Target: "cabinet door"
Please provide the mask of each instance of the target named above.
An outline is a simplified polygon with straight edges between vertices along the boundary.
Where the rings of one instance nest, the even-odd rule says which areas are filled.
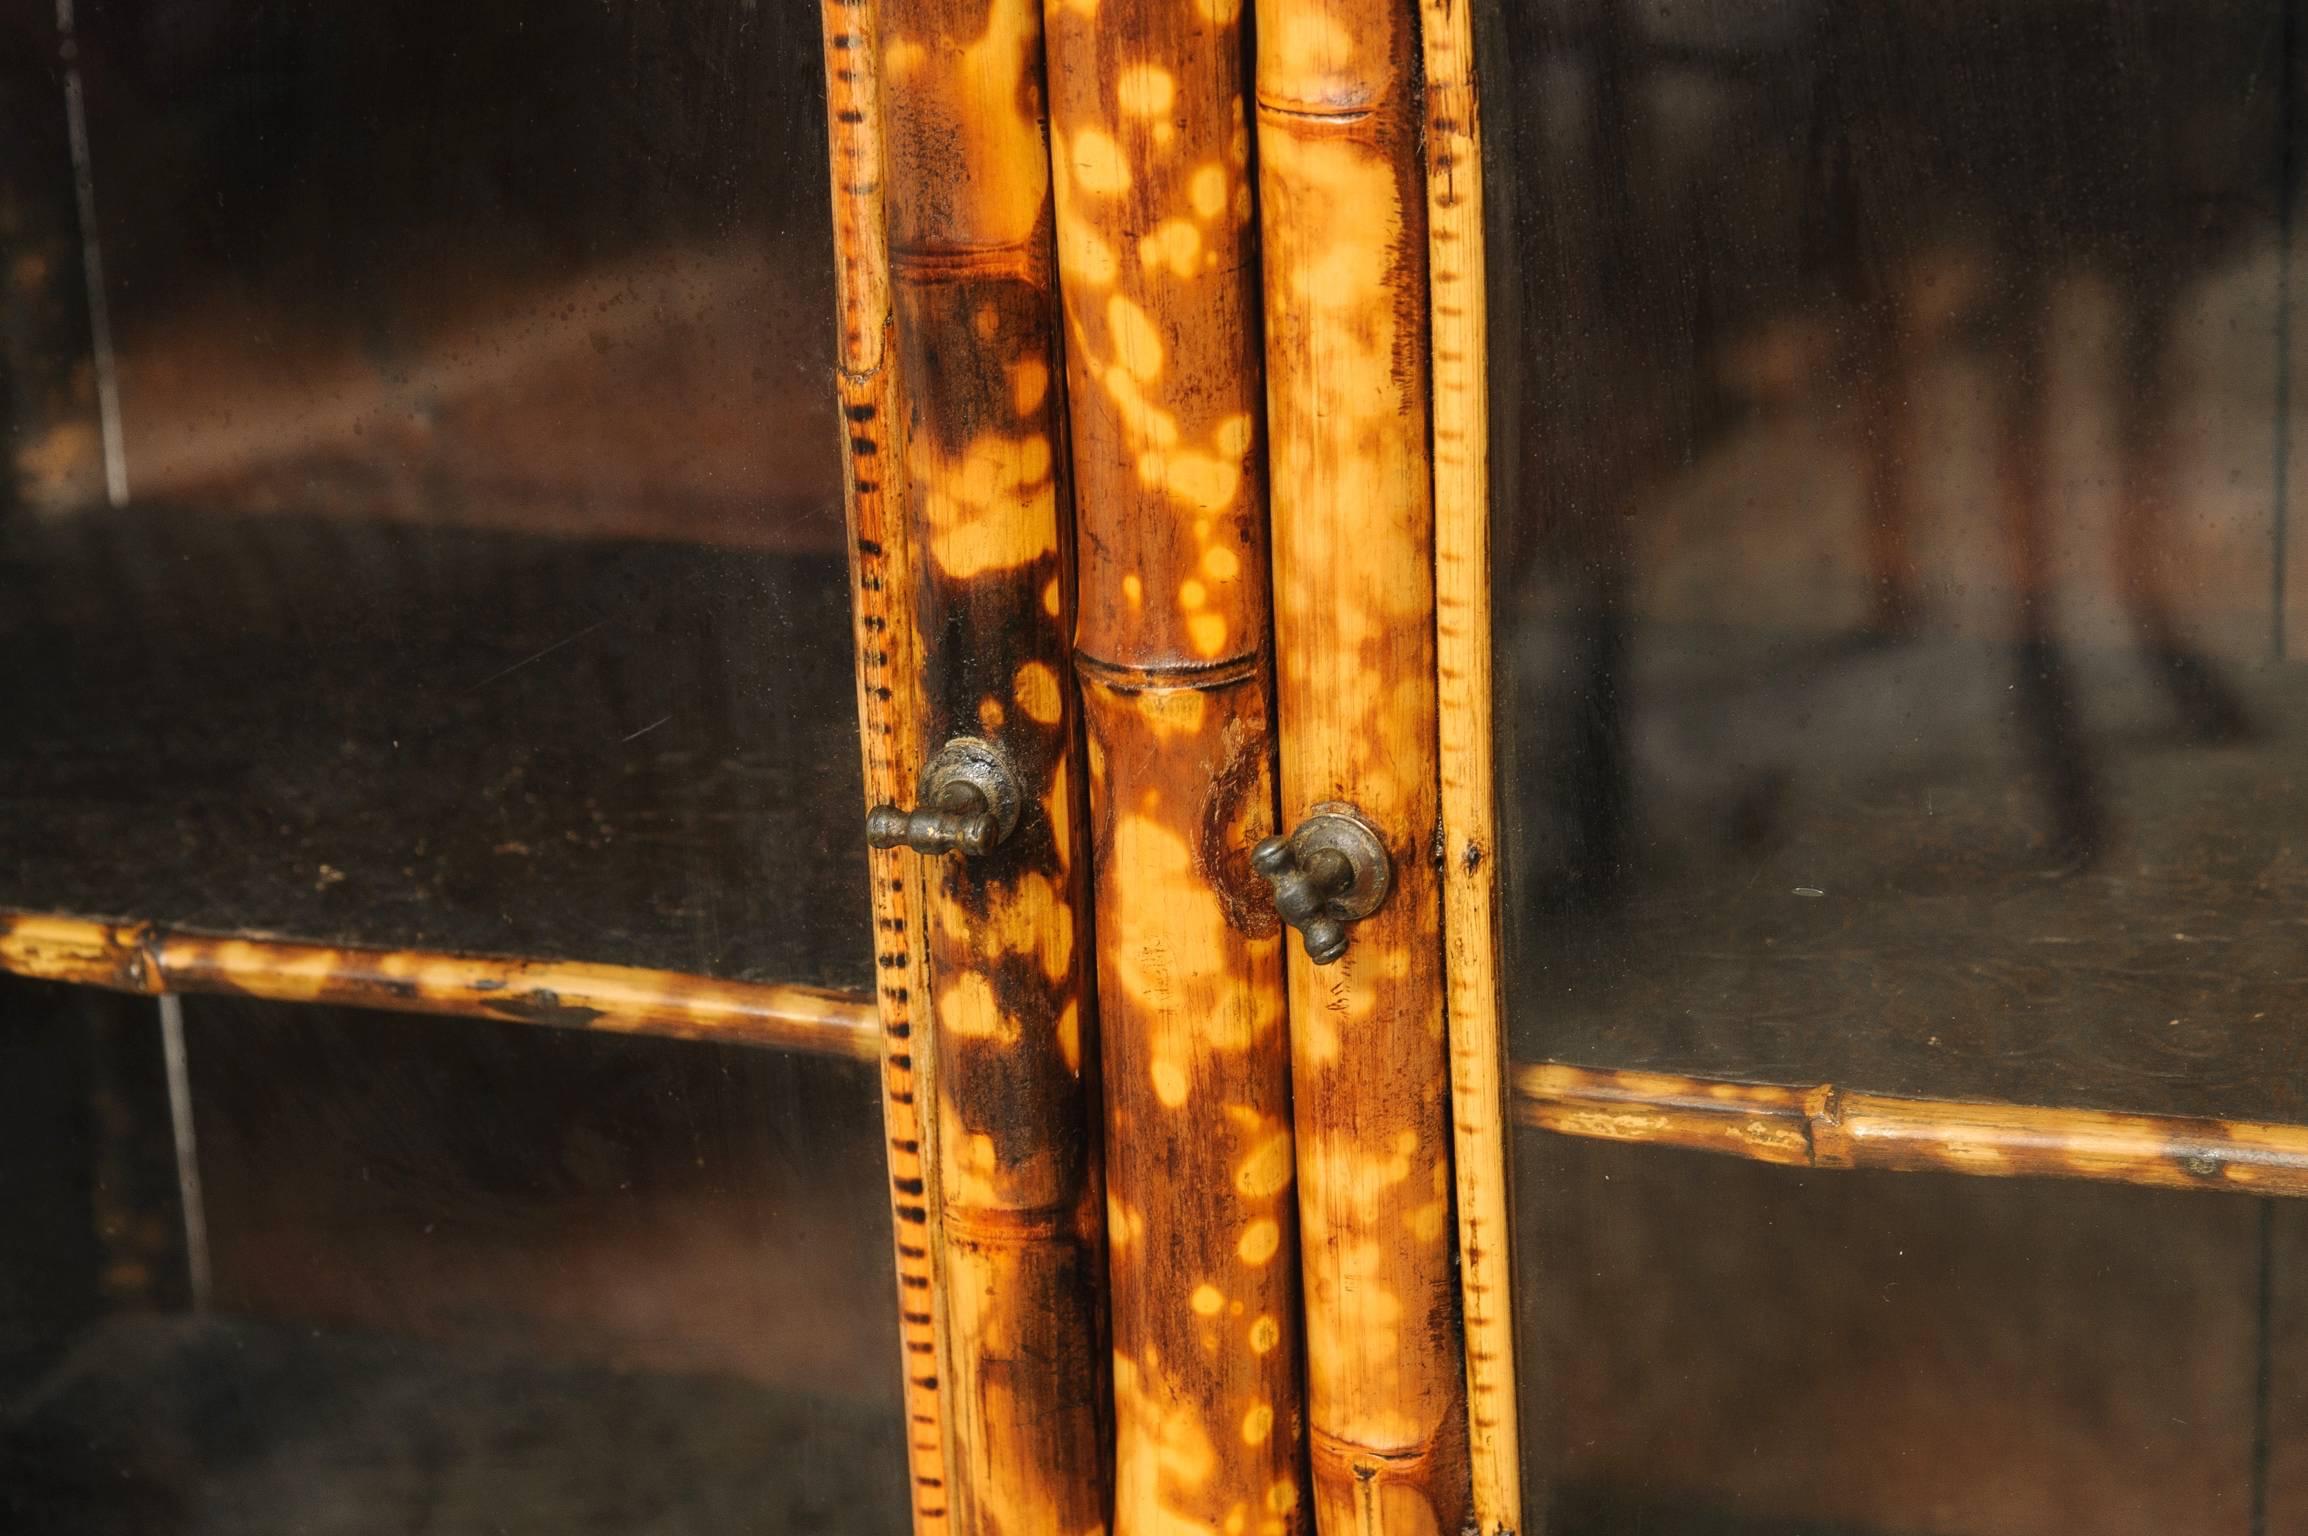
[[[745,3],[335,7],[90,3],[0,16],[0,399],[7,491],[0,541],[0,967],[135,993],[95,1024],[42,989],[0,991],[10,1049],[0,1119],[51,1129],[8,1137],[4,1206],[39,1218],[0,1264],[0,1527],[626,1529],[903,1528],[908,1518],[899,1285],[879,1111],[876,941],[864,848],[822,27],[815,9]],[[1044,780],[1063,777],[1065,726],[1018,707]],[[1048,866],[1057,818],[1040,802],[1016,847]],[[24,1349],[16,1298],[45,1320]],[[975,655],[961,612],[949,668]]]
[[[1729,1155],[1799,1170],[1869,1168],[2295,1194],[2304,1188],[2300,833],[2303,682],[2294,482],[2298,16],[2283,4],[1564,3],[1498,8],[1485,61],[1496,499],[1491,548],[1503,959],[1518,1117],[1548,1132]],[[2132,1193],[1862,1182],[1871,1196],[1530,1140],[1524,1146],[1523,1271],[1542,1334],[1581,1318],[1616,1369],[1579,1378],[1626,1415],[1551,1428],[1560,1481],[1639,1491],[1650,1509],[1774,1506],[1782,1518],[2019,1531],[2079,1528],[2081,1505],[2032,1509],[2011,1486],[2122,1486],[2178,1509],[2191,1466],[2220,1466],[2221,1499],[2247,1499],[2255,1247],[2249,1222]],[[2024,1359],[2028,1380],[2146,1424],[2137,1461],[2000,1431],[1996,1371]],[[2158,1308],[2222,1373],[2202,1399],[2149,1367]],[[1795,1356],[1766,1255],[1799,1269],[1823,1334]],[[1848,1468],[1896,1446],[1946,1473],[1851,1495]],[[1884,1309],[1947,1350],[1928,1360],[1836,1298],[1893,1285]],[[1619,1386],[1644,1370],[1679,1372],[1706,1401],[1678,1405]],[[2009,1276],[2009,1312],[1952,1323],[1992,1273]],[[2098,1318],[2095,1340],[2066,1339],[2034,1307]],[[1754,1371],[1804,1407],[1745,1409]],[[2207,1266],[2195,1286],[2164,1262],[2176,1246]],[[1608,1500],[1569,1522],[1608,1529]],[[1726,1415],[1743,1427],[1698,1451]]]
[[[832,357],[832,267],[814,19],[706,3],[673,17],[619,6],[581,16],[520,7],[464,18],[413,1],[342,16],[181,0],[161,7],[82,6],[68,34],[32,12],[8,29],[8,103],[28,129],[9,165],[14,507],[0,530],[6,743],[0,745],[0,906],[200,932],[401,950],[551,957],[750,982],[866,989],[873,974],[850,810],[857,800]]]

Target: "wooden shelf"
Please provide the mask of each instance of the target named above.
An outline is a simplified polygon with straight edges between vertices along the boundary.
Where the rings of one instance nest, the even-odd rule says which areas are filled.
[[[0,911],[0,972],[137,994],[214,994],[286,1002],[495,1019],[537,1025],[773,1047],[878,1063],[883,1043],[872,997],[787,984],[741,982],[581,962],[311,945],[266,938],[207,936],[136,924]]]
[[[2045,853],[2046,812],[2009,717],[1935,725],[1923,677],[2008,678],[2010,653],[1948,645],[1875,666],[1892,699],[1919,700],[1894,752],[1835,744],[1840,722],[1830,709],[1788,748],[1793,759],[1816,748],[1760,844],[1735,851],[1654,842],[1618,904],[1521,918],[1516,967],[1520,1113],[1525,1122],[1580,1134],[1701,1147],[1774,1162],[2080,1176],[2155,1184],[2308,1193],[2308,739],[2308,669],[2270,664],[2232,669],[2256,726],[2248,740],[2192,744],[2159,717],[2152,688],[2086,658],[2078,667],[2112,834],[2096,861],[2064,867]]]
[[[298,945],[553,959],[758,984],[868,991],[872,980],[846,584],[839,554],[788,554],[630,541],[594,541],[286,515],[246,516],[189,504],[11,521],[0,542],[0,908]]]

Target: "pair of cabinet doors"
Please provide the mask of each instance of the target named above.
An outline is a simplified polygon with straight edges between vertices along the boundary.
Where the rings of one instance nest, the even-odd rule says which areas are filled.
[[[2290,442],[2298,21],[2287,5],[1911,4],[1228,4],[895,0],[454,17],[421,0],[345,17],[181,3],[16,23],[4,103],[28,150],[6,176],[10,433],[0,962],[21,975],[171,997],[179,1215],[211,1178],[199,1291],[227,1305],[445,1330],[405,1200],[355,1201],[337,1263],[278,1264],[303,1216],[370,1177],[350,1151],[402,1117],[454,1141],[472,1083],[531,1104],[467,1150],[521,1188],[538,1142],[717,1218],[609,1229],[686,1252],[750,1208],[789,1246],[844,1252],[849,1292],[780,1307],[788,1358],[878,1312],[902,1458],[916,1531],[1512,1531],[1636,1518],[1532,1487],[1651,1488],[1566,1419],[1579,1380],[1547,1301],[1553,1137],[1654,1144],[1792,1167],[2025,1176],[2288,1195],[2308,1186],[2296,1021],[2303,982]],[[441,1036],[373,1070],[250,999],[698,1039],[787,1129],[650,1053],[531,1065]],[[606,1164],[564,1144],[605,1103],[604,1125],[688,1119],[700,1169],[783,1168],[735,1206],[616,1130]],[[449,1273],[477,1296],[514,1221],[484,1199]],[[879,1158],[888,1226],[826,1190]],[[2191,1213],[2246,1270],[2283,1239]],[[249,1085],[337,1074],[333,1116]],[[729,1364],[625,1316],[641,1358]],[[309,1157],[308,1208],[246,1193]],[[538,1274],[568,1317],[616,1309]]]

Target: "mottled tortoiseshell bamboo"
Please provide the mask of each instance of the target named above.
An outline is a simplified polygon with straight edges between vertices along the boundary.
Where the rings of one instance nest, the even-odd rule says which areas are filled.
[[[981,736],[1006,755],[1025,790],[1025,816],[1005,843],[983,855],[935,860],[926,915],[938,1112],[936,1136],[947,1346],[943,1401],[954,1528],[971,1536],[1093,1532],[1109,1517],[1110,1425],[1095,1030],[1084,988],[1082,823],[1069,669],[1072,615],[1051,204],[1038,0],[882,0],[880,64],[889,237],[902,424],[904,493],[914,569],[913,618],[922,653],[923,742],[931,748],[956,735]]]
[[[1635,1071],[1597,1070],[1550,1064],[1518,1066],[1513,1073],[1518,1118],[1525,1124],[1563,1134],[1721,1153],[1786,1166],[2076,1178],[2168,1188],[2236,1190],[2287,1197],[2308,1194],[2308,1127],[1992,1103],[1907,1099],[1822,1085],[1802,1087],[1726,1083]]]
[[[1443,832],[1442,886],[1457,1214],[1474,1514],[1481,1536],[1523,1531],[1517,1415],[1504,1033],[1500,971],[1493,730],[1487,300],[1480,103],[1470,0],[1422,0],[1432,377],[1439,777]]]
[[[253,936],[212,936],[140,924],[26,913],[0,913],[0,971],[142,994],[228,994],[288,1002],[489,1018],[552,1026],[775,1047],[873,1062],[882,1055],[872,1005],[864,999],[802,986],[733,982],[625,967],[562,961],[308,944]]]
[[[878,0],[822,0],[838,318],[838,366],[861,746],[866,805],[907,802],[924,761],[922,675],[913,601],[918,560],[904,504],[904,441],[887,228]],[[952,1528],[952,1469],[942,1393],[950,1356],[942,1213],[936,1150],[936,1052],[923,1007],[931,995],[923,916],[927,909],[924,867],[909,851],[868,849],[878,1006],[885,1048],[882,1060],[883,1115],[898,1291],[903,1398],[914,1536],[945,1536]]]
[[[1046,17],[1081,589],[1076,661],[1089,746],[1107,1162],[1117,1459],[1116,1536],[1298,1531],[1306,1520],[1299,1379],[1297,1250],[1282,963],[1275,918],[1246,857],[1273,826],[1261,381],[1244,48],[1237,8],[1110,0],[1094,8],[1050,0]]]
[[[1282,818],[1291,825],[1321,801],[1354,802],[1388,839],[1394,888],[1336,965],[1317,968],[1292,944],[1290,984],[1314,1497],[1324,1531],[1458,1533],[1472,1512],[1463,1359],[1453,1237],[1448,1074],[1438,892],[1433,504],[1428,442],[1427,188],[1420,142],[1416,20],[1412,0],[1263,0],[1256,14],[1258,134],[1264,258]]]

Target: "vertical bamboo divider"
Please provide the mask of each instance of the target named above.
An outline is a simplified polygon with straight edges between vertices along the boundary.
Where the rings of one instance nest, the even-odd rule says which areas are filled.
[[[1262,408],[1245,50],[1238,7],[1143,0],[1049,0],[1048,51],[1082,599],[1075,660],[1089,743],[1107,1165],[1117,1443],[1116,1536],[1299,1531],[1305,1520],[1288,1046],[1278,925],[1247,853],[1273,826]]]
[[[903,451],[884,187],[884,151],[878,83],[878,0],[822,0],[838,314],[837,386],[845,428],[843,445],[860,728],[867,805],[907,801],[924,755],[918,638],[911,618],[915,560],[897,467]],[[921,1005],[931,994],[921,923],[926,894],[921,866],[908,851],[868,849],[879,1013],[884,1038],[882,1073],[887,1176],[891,1185],[911,1501],[915,1536],[944,1536],[952,1529],[949,1468],[941,1395],[945,1343],[936,1173],[933,1060]]]
[[[956,736],[981,736],[1006,756],[1024,792],[1024,816],[1006,841],[984,854],[928,861],[929,1040],[936,1081],[935,1165],[944,1330],[942,1409],[954,1527],[970,1536],[1095,1532],[1107,1522],[1111,1457],[1096,1034],[1084,987],[1081,787],[1072,760],[1075,717],[1067,679],[1071,613],[1049,160],[1043,111],[1039,0],[880,0],[880,79],[906,519],[912,538],[912,631],[920,639],[921,742],[930,749]]]
[[[1436,688],[1432,481],[1428,450],[1427,228],[1413,0],[1262,0],[1257,15],[1257,113],[1264,251],[1282,811],[1290,825],[1327,799],[1354,802],[1388,840],[1395,884],[1383,908],[1352,928],[1350,949],[1335,965],[1316,968],[1293,942],[1289,970],[1315,1510],[1322,1530],[1456,1536],[1471,1513],[1471,1479],[1452,1222],[1449,1104],[1437,881]]]
[[[1487,304],[1481,123],[1471,0],[1422,0],[1432,375],[1439,783],[1443,833],[1442,889],[1456,1203],[1474,1516],[1481,1536],[1522,1531],[1512,1283],[1505,1031],[1501,1000],[1496,809],[1494,780]]]

